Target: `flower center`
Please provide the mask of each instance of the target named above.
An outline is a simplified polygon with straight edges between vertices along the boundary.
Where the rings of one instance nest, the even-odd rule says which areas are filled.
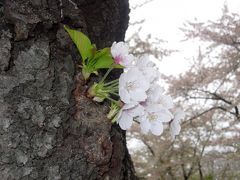
[[[121,57],[123,56],[119,55],[115,57],[114,60],[116,64],[120,64],[121,63],[123,58]]]
[[[152,112],[153,113],[148,113],[147,118],[150,122],[153,122],[157,120],[157,115],[156,114]]]
[[[130,91],[134,89],[135,89],[136,83],[134,82],[127,82],[126,87],[127,90]]]

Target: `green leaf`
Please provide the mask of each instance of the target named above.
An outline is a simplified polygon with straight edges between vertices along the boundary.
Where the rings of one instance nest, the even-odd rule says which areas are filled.
[[[91,44],[91,42],[87,36],[81,32],[76,30],[71,29],[66,26],[64,26],[64,28],[68,33],[73,41],[77,47],[81,55],[83,62],[85,62],[88,58],[89,60],[93,58],[93,54],[95,50],[95,46]]]
[[[110,51],[110,48],[103,48],[105,49],[98,50],[95,55],[94,59],[98,59],[102,57],[103,56],[110,56],[112,58]]]
[[[115,64],[114,63],[113,68],[116,68],[121,69],[125,67],[123,66],[122,66],[119,64]]]
[[[86,68],[84,66],[82,69],[82,74],[85,80],[88,80],[91,74],[92,73],[88,72]]]
[[[104,48],[104,49],[97,51],[97,52],[91,63],[95,65],[92,66],[97,70],[97,69],[112,68],[122,68],[124,67],[118,64],[115,64],[115,63],[110,52],[110,48]]]
[[[113,67],[114,61],[111,55],[110,50],[109,48],[104,48],[104,49],[97,51],[97,52],[93,60],[94,61],[94,65],[93,66],[95,70],[100,69]]]

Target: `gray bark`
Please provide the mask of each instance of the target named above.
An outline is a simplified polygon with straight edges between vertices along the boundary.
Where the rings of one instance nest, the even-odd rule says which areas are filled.
[[[51,180],[64,179],[82,180],[93,179],[136,179],[130,157],[127,150],[125,136],[117,125],[112,125],[106,118],[107,106],[94,103],[85,96],[86,85],[84,82],[77,66],[80,62],[80,57],[77,50],[66,33],[63,29],[63,23],[79,29],[88,34],[93,42],[100,48],[111,45],[113,41],[123,40],[127,26],[129,9],[127,0],[72,0],[74,4],[69,0],[26,0],[0,0],[0,179],[6,180],[23,179],[47,179]]]

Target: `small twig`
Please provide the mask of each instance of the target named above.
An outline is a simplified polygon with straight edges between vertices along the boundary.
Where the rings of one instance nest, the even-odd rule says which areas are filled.
[[[67,0],[75,7],[73,8],[78,9],[78,7],[76,3],[71,0]]]
[[[62,0],[59,0],[60,6],[60,17],[63,18],[63,5]]]
[[[60,12],[60,17],[63,18],[64,17],[63,8],[63,4],[62,0],[59,0]],[[76,3],[71,0],[69,0],[67,1],[73,5],[75,9],[79,9]]]

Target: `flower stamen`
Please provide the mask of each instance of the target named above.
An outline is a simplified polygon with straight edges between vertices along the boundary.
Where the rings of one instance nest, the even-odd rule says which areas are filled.
[[[130,91],[135,89],[136,87],[136,82],[134,81],[130,82],[128,82],[126,83],[126,87],[127,91]]]
[[[158,117],[155,113],[151,112],[153,113],[148,113],[147,118],[150,122],[153,122],[157,120]]]

